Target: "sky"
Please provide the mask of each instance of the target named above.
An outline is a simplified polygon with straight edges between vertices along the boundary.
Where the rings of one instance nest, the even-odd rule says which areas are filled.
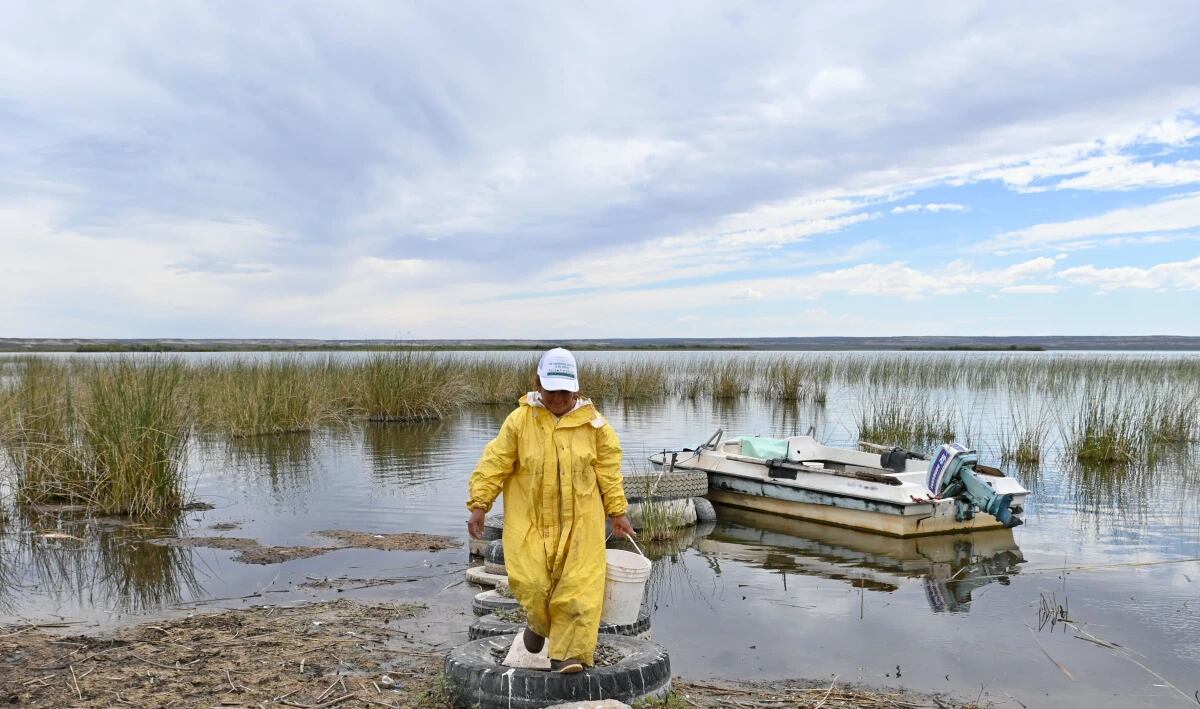
[[[539,338],[953,335],[1198,335],[1200,325],[1200,3],[1186,2],[919,3],[496,2],[6,2],[0,30],[0,337]]]

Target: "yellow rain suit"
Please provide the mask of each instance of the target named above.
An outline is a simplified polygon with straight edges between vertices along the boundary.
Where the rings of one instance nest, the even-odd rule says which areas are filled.
[[[525,395],[503,424],[499,433],[486,447],[470,479],[468,508],[489,510],[501,490],[504,495],[504,557],[512,592],[527,612],[529,628],[549,640],[548,656],[554,660],[577,659],[592,665],[602,607],[606,572],[605,517],[626,514],[627,506],[621,473],[621,448],[614,430],[588,401],[558,420],[540,404],[530,404]]]

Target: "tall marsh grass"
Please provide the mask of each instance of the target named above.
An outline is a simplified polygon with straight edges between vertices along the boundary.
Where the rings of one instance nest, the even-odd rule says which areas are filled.
[[[16,388],[15,433],[7,448],[16,470],[16,491],[22,501],[35,504],[61,502],[84,505],[105,513],[156,514],[179,508],[182,497],[182,461],[192,419],[183,390],[184,365],[163,359],[140,363],[119,359],[86,364],[29,358]]]
[[[91,493],[91,506],[105,513],[144,515],[162,514],[180,508],[183,502],[183,463],[192,423],[190,405],[184,395],[185,364],[166,359],[140,363],[121,359],[92,366],[86,377],[88,385],[87,407],[81,419],[82,436],[90,469],[96,484]]]
[[[470,386],[461,368],[448,358],[439,355],[414,352],[373,354],[365,362],[355,365],[348,374],[352,384],[352,400],[356,409],[362,411],[367,419],[373,421],[407,421],[442,418],[459,411],[470,401]]]
[[[1050,434],[1051,421],[1049,412],[1044,408],[1035,412],[1019,401],[1014,407],[1010,428],[1002,437],[1000,444],[1000,458],[1003,463],[1014,463],[1018,468],[1029,469],[1039,465]]]
[[[955,414],[953,410],[917,397],[905,397],[897,393],[881,393],[864,399],[857,418],[859,440],[882,445],[896,445],[922,452],[939,444],[953,441],[955,437]]]
[[[238,360],[210,364],[191,370],[189,381],[198,411],[198,419],[204,427],[232,436],[242,436],[309,431],[323,424],[343,421],[349,417],[350,400],[341,367],[328,358],[312,364],[292,356],[267,360]]]
[[[29,358],[24,361],[23,373],[13,391],[13,401],[10,411],[10,427],[6,448],[18,474],[16,490],[20,499],[36,504],[59,502],[73,502],[88,498],[94,487],[94,478],[83,443],[81,422],[79,413],[81,393],[68,365],[54,360]]]
[[[1147,450],[1147,431],[1140,423],[1136,406],[1120,392],[1111,394],[1107,388],[1085,393],[1080,409],[1066,424],[1066,430],[1063,437],[1066,450],[1072,458],[1081,463],[1094,464],[1130,463]]]

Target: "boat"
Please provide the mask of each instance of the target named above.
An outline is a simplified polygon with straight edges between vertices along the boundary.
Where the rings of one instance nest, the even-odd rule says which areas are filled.
[[[720,429],[698,448],[656,453],[649,460],[656,469],[702,470],[709,476],[709,500],[722,505],[873,532],[901,538],[993,528],[1011,528],[1021,524],[1028,490],[998,469],[979,463],[977,452],[954,443],[942,445],[929,456],[901,448],[861,444],[875,453],[821,445],[811,434],[781,439],[727,435]]]

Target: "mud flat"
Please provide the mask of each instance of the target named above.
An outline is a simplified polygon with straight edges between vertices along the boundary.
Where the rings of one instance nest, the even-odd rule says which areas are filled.
[[[133,626],[109,636],[59,635],[38,626],[0,628],[0,701],[19,706],[56,707],[275,705],[300,707],[331,706],[440,707],[440,654],[409,641],[417,627],[406,624],[422,613],[423,606],[397,603],[364,604],[346,600],[287,607],[259,606]]]
[[[388,551],[443,550],[457,547],[462,543],[451,537],[414,533],[378,534],[340,530],[322,530],[313,534],[340,542],[333,546],[267,546],[254,539],[235,537],[206,536],[202,537],[172,537],[156,539],[152,543],[165,546],[186,547],[204,547],[239,552],[232,560],[242,563],[264,565],[311,557],[340,549],[355,548]]]
[[[150,621],[106,635],[70,635],[69,624],[0,626],[0,702],[29,707],[99,707],[134,706],[183,707],[236,706],[448,708],[441,678],[443,652],[422,640],[427,607],[421,604],[340,600],[284,606],[256,606],[168,620]],[[718,680],[697,682],[675,679],[675,689],[663,706],[679,709],[686,707],[795,707],[936,708],[981,706],[941,696],[842,685],[834,681],[731,682]]]

